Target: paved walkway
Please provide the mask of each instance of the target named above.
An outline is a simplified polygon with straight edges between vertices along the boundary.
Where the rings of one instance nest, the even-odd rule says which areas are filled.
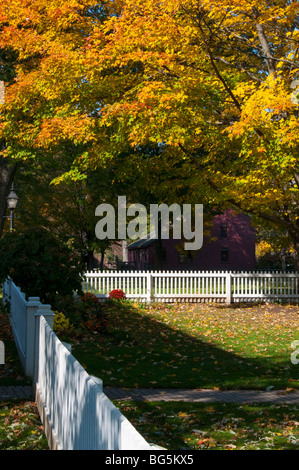
[[[110,387],[103,390],[107,397],[112,400],[160,401],[209,402],[242,403],[276,403],[299,404],[299,391],[257,391],[249,390],[230,391],[208,390],[204,389],[196,390],[174,389],[123,389]],[[0,400],[13,399],[34,399],[31,386],[0,386]]]
[[[32,400],[34,399],[33,394],[32,387],[30,386],[0,386],[0,400],[13,399],[28,399]]]
[[[116,400],[158,401],[177,401],[200,402],[215,402],[238,403],[280,403],[299,404],[299,392],[271,391],[249,391],[245,390],[235,391],[229,391],[207,390],[203,389],[197,390],[171,389],[166,390],[160,389],[130,389],[104,388],[104,392],[108,398]]]

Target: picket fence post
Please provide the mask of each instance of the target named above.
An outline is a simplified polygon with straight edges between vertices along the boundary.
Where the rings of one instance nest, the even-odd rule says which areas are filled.
[[[152,299],[153,280],[153,278],[150,272],[147,272],[146,277],[146,286],[147,290],[146,299],[148,303],[150,303]]]
[[[226,291],[226,304],[229,305],[232,303],[232,294],[231,287],[232,283],[231,282],[232,278],[231,276],[231,272],[226,272],[226,283],[225,287]]]
[[[27,375],[33,378],[34,374],[35,356],[35,342],[36,332],[35,315],[37,310],[41,304],[39,297],[29,297],[26,306],[26,346],[25,371]]]
[[[3,298],[5,303],[9,303],[11,298],[11,282],[12,282],[10,278],[8,277],[3,284]]]
[[[34,353],[35,359],[34,363],[33,384],[37,384],[39,379],[39,356],[40,334],[40,316],[44,316],[51,329],[53,330],[53,320],[55,315],[53,311],[51,310],[51,306],[46,304],[40,304],[36,310],[34,314],[35,318],[35,330],[34,349]]]

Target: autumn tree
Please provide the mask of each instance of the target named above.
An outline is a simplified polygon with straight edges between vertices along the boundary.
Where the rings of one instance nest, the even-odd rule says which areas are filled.
[[[32,160],[30,166],[20,163],[16,180],[16,189],[19,196],[18,217],[14,222],[18,233],[41,227],[55,235],[80,255],[87,269],[101,267],[107,252],[116,240],[100,240],[95,237],[95,226],[98,220],[95,216],[95,208],[103,202],[108,203],[117,208],[119,195],[125,195],[128,205],[138,202],[143,204],[148,208],[149,204],[161,202],[161,194],[155,194],[155,187],[168,183],[167,169],[161,165],[161,156],[163,150],[153,145],[142,147],[135,151],[134,155],[129,147],[118,155],[118,159],[113,159],[93,170],[87,170],[77,180],[65,175],[76,154],[80,154],[84,149],[72,147],[70,142],[64,150],[62,159],[62,145],[59,158],[51,158],[46,153],[43,159]],[[155,173],[155,182],[152,189],[153,175]],[[142,167],[137,166],[140,161],[144,161]],[[94,259],[97,254],[99,263]]]
[[[109,18],[104,29],[95,32],[89,43],[90,61],[115,67],[126,83],[128,66],[136,76],[136,84],[123,93],[122,97],[102,109],[103,122],[117,130],[114,137],[115,141],[129,141],[133,148],[147,141],[165,143],[175,163],[182,160],[182,174],[189,175],[189,186],[197,198],[227,206],[231,205],[275,226],[288,234],[293,244],[299,268],[298,155],[298,101],[296,97],[296,80],[298,76],[298,2],[286,1],[265,2],[249,1],[174,1],[160,2],[127,0],[120,17]]]
[[[4,86],[4,97],[0,104],[0,236],[3,226],[6,198],[19,161],[30,168],[31,163],[45,158],[64,159],[63,147],[68,143],[68,136],[71,136],[73,147],[85,148],[80,156],[74,151],[74,159],[84,158],[84,152],[93,140],[93,136],[89,134],[89,128],[93,128],[93,120],[88,119],[95,111],[98,105],[93,102],[93,97],[86,94],[84,75],[82,71],[82,51],[85,47],[86,39],[92,30],[94,24],[101,24],[107,16],[109,8],[116,14],[115,6],[104,0],[100,4],[92,0],[77,1],[73,0],[67,2],[59,0],[47,1],[4,0],[0,6],[0,79]],[[71,162],[68,169],[72,175],[77,174],[76,169]],[[46,149],[44,143],[51,133],[51,142]]]
[[[15,222],[17,232],[21,233],[27,230],[35,230],[40,227],[56,236],[60,240],[71,248],[79,255],[85,268],[90,269],[98,267],[95,254],[104,254],[111,241],[101,241],[96,238],[94,228],[96,223],[95,208],[104,198],[113,199],[113,187],[111,183],[110,168],[87,172],[86,178],[77,180],[67,179],[57,185],[51,184],[53,180],[68,168],[67,162],[72,160],[75,154],[64,154],[64,162],[44,158],[41,162],[32,161],[30,167],[19,163],[15,186],[19,197],[18,212],[18,218]]]
[[[5,140],[2,139],[2,143],[0,140],[0,237],[3,229],[5,219],[4,217],[6,209],[6,198],[8,195],[12,185],[17,166],[17,162],[15,161],[9,162],[7,158],[5,158],[5,153],[6,147]],[[13,81],[14,77],[13,63],[15,59],[15,53],[8,49],[9,50],[0,51],[0,75],[2,80],[0,82],[0,106],[5,103],[5,85],[3,80],[5,79],[7,83],[11,83]]]
[[[293,248],[287,235],[287,233],[284,233],[278,230],[274,230],[269,224],[269,227],[259,226],[256,232],[256,264],[258,269],[294,270],[294,263]]]
[[[298,164],[298,105],[296,87],[298,76],[298,2],[288,0],[264,1],[171,0],[159,2],[151,0],[127,0],[110,2],[100,9],[91,1],[80,2],[13,0],[13,8],[8,8],[8,0],[4,0],[0,6],[1,30],[0,47],[4,50],[12,49],[18,56],[15,81],[7,87],[7,103],[2,108],[1,138],[11,142],[6,155],[29,158],[46,150],[58,156],[60,143],[69,139],[75,144],[86,144],[86,149],[72,164],[67,175],[76,178],[86,169],[116,158],[130,144],[137,166],[143,167],[144,159],[136,160],[136,149],[147,144],[163,146],[160,163],[168,173],[170,182],[164,186],[175,194],[171,181],[174,168],[182,174],[180,191],[187,190],[185,197],[193,201],[219,205],[223,208],[233,206],[272,224],[290,237],[299,261]],[[101,15],[92,13],[91,7],[95,8]],[[107,7],[103,18],[103,7]]]

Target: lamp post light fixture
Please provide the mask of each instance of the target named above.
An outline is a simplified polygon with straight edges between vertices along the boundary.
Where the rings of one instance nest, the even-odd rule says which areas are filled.
[[[16,208],[18,200],[19,199],[16,193],[15,194],[13,183],[9,194],[7,198],[6,197],[8,209],[10,210],[10,215],[8,216],[10,220],[10,231],[14,230],[13,229],[14,213],[14,211]]]

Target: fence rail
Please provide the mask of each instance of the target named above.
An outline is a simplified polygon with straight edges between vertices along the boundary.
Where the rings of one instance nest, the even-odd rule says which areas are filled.
[[[5,294],[6,292],[6,299],[11,298],[11,321],[13,325],[14,337],[15,341],[19,354],[22,365],[25,367],[26,359],[26,342],[27,330],[26,315],[17,315],[17,312],[25,309],[27,303],[24,295],[19,288],[12,283],[6,283],[4,289]]]
[[[47,413],[47,421],[51,423],[56,442],[59,449],[68,450],[131,450],[138,449],[149,450],[150,446],[130,423],[112,403],[102,391],[102,383],[89,375],[71,353],[58,339],[43,316],[40,321],[39,356],[39,373],[37,385],[38,396],[37,401]]]
[[[36,401],[49,443],[50,449],[73,450],[154,450],[158,448],[149,444],[113,404],[103,392],[101,379],[90,376],[70,352],[69,348],[60,341],[53,331],[53,320],[54,314],[49,305],[43,305],[37,297],[32,297],[26,300],[25,296],[11,280],[7,280],[3,286],[3,300],[10,303],[10,314],[12,327],[22,364],[26,374],[32,378]]]
[[[111,290],[120,289],[124,291],[128,299],[144,302],[156,301],[163,302],[217,302],[228,303],[265,300],[270,302],[277,301],[284,301],[299,302],[299,274],[295,272],[291,273],[281,272],[245,272],[219,271],[207,272],[144,271],[128,272],[121,271],[105,272],[88,271],[84,274],[83,291],[95,293],[101,300],[107,298]]]

